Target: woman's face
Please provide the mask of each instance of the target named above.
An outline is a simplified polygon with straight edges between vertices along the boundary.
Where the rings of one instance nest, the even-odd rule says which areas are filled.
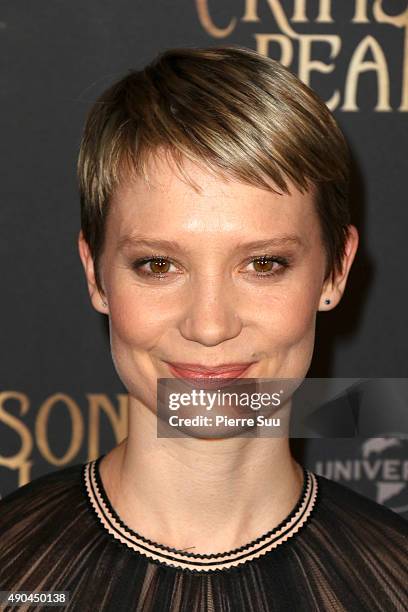
[[[316,313],[329,295],[333,306],[341,297],[327,292],[331,285],[324,287],[325,255],[312,193],[302,194],[290,185],[291,195],[280,195],[214,175],[189,161],[184,162],[187,173],[200,188],[199,193],[162,158],[157,157],[149,166],[150,185],[140,178],[128,182],[116,191],[107,222],[105,247],[100,261],[101,278],[108,307],[104,307],[93,282],[93,265],[84,245],[81,257],[85,265],[93,304],[98,311],[109,314],[111,346],[113,359],[119,375],[131,396],[155,411],[157,377],[173,378],[167,362],[200,364],[209,367],[229,363],[255,362],[245,374],[252,378],[303,378],[308,371],[313,351]]]

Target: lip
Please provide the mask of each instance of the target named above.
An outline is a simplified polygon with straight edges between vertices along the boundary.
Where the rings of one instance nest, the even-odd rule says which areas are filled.
[[[197,383],[208,388],[216,386],[224,386],[243,376],[255,362],[235,364],[224,364],[211,368],[198,364],[174,363],[166,362],[170,370],[175,377],[189,380],[193,379]]]

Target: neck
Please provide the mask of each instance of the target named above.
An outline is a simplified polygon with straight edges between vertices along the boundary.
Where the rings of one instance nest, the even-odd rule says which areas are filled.
[[[277,526],[290,512],[298,500],[303,484],[302,468],[291,457],[288,438],[232,438],[207,440],[189,437],[183,438],[157,438],[156,418],[151,411],[130,398],[128,437],[101,461],[100,470],[102,480],[113,507],[127,525],[149,539],[173,548],[204,554],[221,552],[242,546]]]

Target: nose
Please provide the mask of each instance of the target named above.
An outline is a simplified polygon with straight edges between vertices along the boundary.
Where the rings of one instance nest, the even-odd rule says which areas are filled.
[[[179,325],[181,335],[188,340],[198,342],[206,346],[214,346],[239,335],[242,328],[242,322],[237,310],[237,301],[234,289],[221,274],[219,275],[202,274],[191,283],[190,290],[190,298],[186,303]]]

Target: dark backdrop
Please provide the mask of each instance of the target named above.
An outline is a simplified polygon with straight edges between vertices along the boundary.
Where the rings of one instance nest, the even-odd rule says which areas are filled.
[[[350,143],[355,163],[353,186],[353,219],[360,231],[360,248],[344,299],[336,310],[319,314],[316,347],[310,377],[407,377],[407,247],[408,207],[406,202],[408,83],[408,11],[407,0],[150,0],[144,3],[139,0],[45,0],[38,2],[8,0],[0,4],[0,36],[3,62],[1,132],[3,146],[0,219],[1,313],[0,346],[0,492],[1,496],[45,472],[88,460],[107,450],[126,435],[126,395],[112,365],[104,318],[91,308],[76,245],[80,222],[75,167],[82,126],[88,109],[100,92],[130,69],[142,67],[160,51],[170,47],[242,44],[283,61],[322,96],[334,113]],[[384,438],[295,441],[294,450],[306,465],[408,515],[408,464],[405,439]]]

